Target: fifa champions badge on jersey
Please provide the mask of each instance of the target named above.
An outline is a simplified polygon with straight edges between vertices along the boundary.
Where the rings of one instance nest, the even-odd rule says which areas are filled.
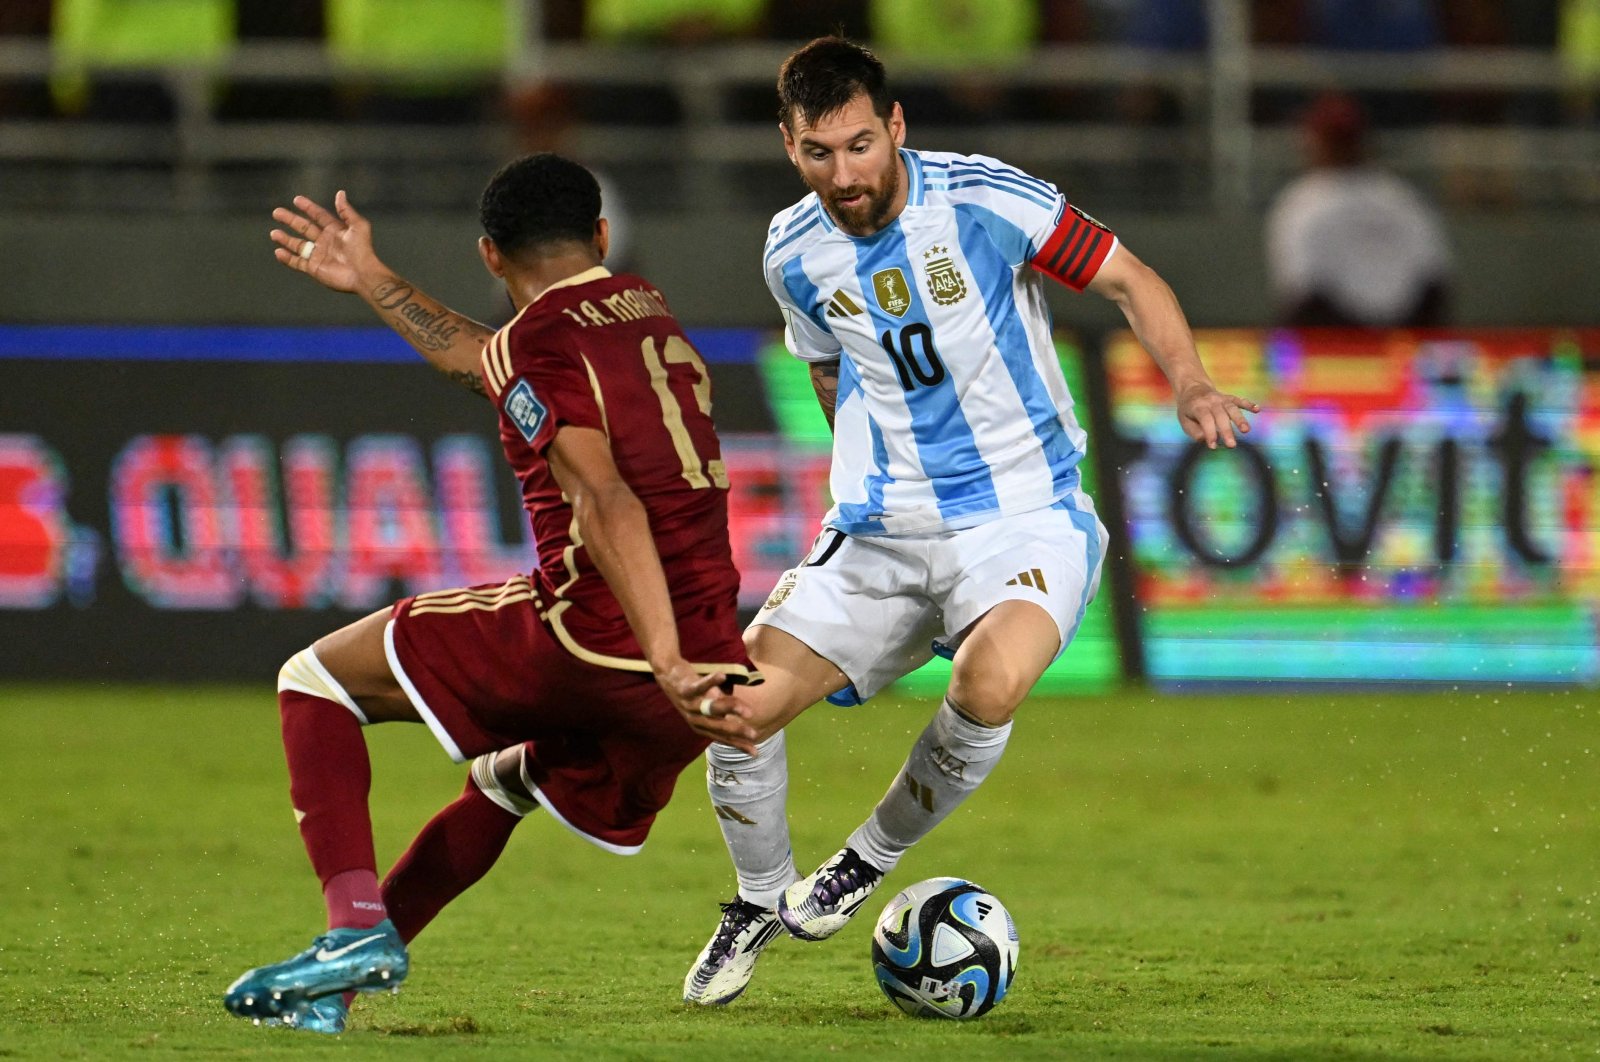
[[[904,274],[897,266],[875,272],[872,277],[874,292],[878,303],[883,310],[896,317],[903,317],[911,306],[909,286]]]
[[[948,248],[935,245],[924,253],[926,280],[931,297],[937,305],[946,306],[955,304],[966,296],[967,288],[964,277],[948,254]]]
[[[547,407],[537,399],[529,383],[525,379],[519,381],[507,396],[504,407],[508,416],[529,443],[533,441],[543,424],[548,412]]]

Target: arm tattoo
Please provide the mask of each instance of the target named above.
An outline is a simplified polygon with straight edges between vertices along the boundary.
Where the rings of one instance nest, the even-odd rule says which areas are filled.
[[[445,370],[444,374],[450,379],[478,396],[488,398],[487,393],[481,373],[458,370]]]
[[[833,430],[841,361],[838,358],[833,360],[811,363],[810,374],[812,385],[831,432]]]
[[[428,356],[432,354],[444,354],[463,341],[479,349],[494,335],[492,331],[417,292],[414,287],[396,276],[388,276],[370,292],[373,304],[385,322],[422,353],[427,360],[451,379],[480,395],[487,396],[480,372],[453,368]]]

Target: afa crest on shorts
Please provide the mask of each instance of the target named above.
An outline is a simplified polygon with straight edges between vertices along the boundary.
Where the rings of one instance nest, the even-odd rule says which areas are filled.
[[[959,302],[966,296],[968,289],[963,275],[949,256],[948,248],[935,245],[924,253],[926,280],[930,295],[936,304],[946,306]]]
[[[798,578],[794,571],[790,570],[784,574],[780,581],[773,589],[762,607],[762,611],[776,609],[785,602],[797,584]]]
[[[896,317],[903,317],[910,307],[911,302],[909,286],[903,271],[896,266],[873,273],[872,279],[875,297],[880,307],[888,313]]]
[[[504,407],[507,415],[528,442],[532,443],[543,424],[548,413],[547,407],[537,399],[528,381],[524,379],[519,381],[507,395]]]

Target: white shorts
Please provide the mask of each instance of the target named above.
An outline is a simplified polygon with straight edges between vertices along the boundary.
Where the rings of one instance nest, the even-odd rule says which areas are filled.
[[[829,698],[833,703],[861,703],[893,681],[922,666],[935,653],[952,656],[967,628],[1002,601],[1025,600],[1041,605],[1056,620],[1064,652],[1098,589],[1108,536],[1087,495],[1078,492],[1051,508],[999,519],[963,530],[889,536],[851,536],[825,528],[805,561],[784,574],[751,625],[769,625],[789,633],[838,667],[855,688]]]

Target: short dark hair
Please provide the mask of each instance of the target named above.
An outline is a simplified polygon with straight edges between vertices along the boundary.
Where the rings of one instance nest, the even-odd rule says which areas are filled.
[[[601,193],[594,175],[582,165],[552,153],[545,152],[524,156],[506,164],[490,178],[480,200],[480,222],[485,233],[503,254],[514,255],[529,251],[537,252],[550,244],[571,242],[590,243],[601,211]]]
[[[781,120],[787,127],[797,108],[801,117],[812,123],[843,108],[856,96],[864,93],[870,98],[875,114],[887,121],[894,101],[889,92],[884,64],[869,49],[838,36],[816,38],[789,56],[780,67],[777,86]]]

